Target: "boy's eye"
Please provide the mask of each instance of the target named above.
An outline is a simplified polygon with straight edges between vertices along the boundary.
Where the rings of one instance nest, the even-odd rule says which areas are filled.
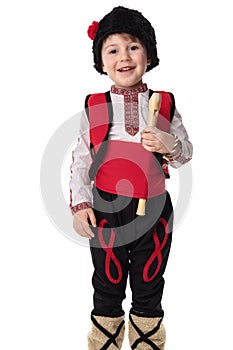
[[[116,49],[112,49],[112,51],[111,49],[109,53],[112,54],[114,54],[118,51]]]
[[[131,48],[129,49],[133,51],[138,49],[138,46],[136,45],[134,45],[130,47]]]

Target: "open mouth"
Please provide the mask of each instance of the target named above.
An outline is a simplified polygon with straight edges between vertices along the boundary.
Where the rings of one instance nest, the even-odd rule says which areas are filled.
[[[125,72],[130,71],[134,69],[134,67],[132,67],[126,66],[128,67],[123,67],[117,70],[120,72]]]

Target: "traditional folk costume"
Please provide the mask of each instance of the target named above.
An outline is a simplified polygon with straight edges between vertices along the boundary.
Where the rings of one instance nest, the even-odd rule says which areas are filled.
[[[81,128],[77,146],[73,153],[72,174],[70,183],[71,195],[70,207],[73,213],[86,208],[93,208],[97,221],[97,227],[93,229],[95,236],[90,242],[90,246],[94,268],[93,280],[94,296],[94,306],[91,314],[92,326],[88,336],[89,350],[121,349],[124,337],[124,312],[122,308],[128,276],[132,295],[132,305],[129,317],[129,341],[132,349],[164,349],[165,341],[165,329],[162,323],[164,313],[161,303],[164,285],[163,275],[165,270],[171,245],[172,235],[173,209],[169,194],[166,190],[165,180],[169,175],[167,169],[167,160],[172,167],[178,167],[190,160],[192,156],[192,146],[180,115],[176,109],[174,96],[168,92],[160,91],[161,105],[157,127],[176,136],[176,146],[172,153],[166,157],[158,153],[147,152],[140,143],[140,132],[147,126],[148,102],[152,92],[145,83],[137,88],[130,90],[113,87],[108,92],[88,95],[85,102],[85,109],[81,118]],[[145,44],[152,62],[148,71],[158,64],[154,31],[150,24],[139,12],[121,7],[117,7],[102,19],[96,28],[93,45],[95,68],[101,73],[100,49],[104,38],[113,33],[125,32],[137,37]],[[146,216],[137,216],[136,212],[139,198],[147,198]],[[127,29],[125,23],[129,23]]]

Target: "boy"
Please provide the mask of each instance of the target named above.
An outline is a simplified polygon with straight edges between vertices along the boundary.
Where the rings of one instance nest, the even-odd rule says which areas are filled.
[[[105,93],[88,95],[85,102],[86,109],[81,121],[81,131],[77,146],[73,153],[72,174],[70,185],[71,193],[71,209],[74,216],[74,228],[81,236],[89,238],[94,270],[92,281],[94,289],[94,306],[91,314],[92,326],[88,335],[88,350],[121,349],[124,337],[124,312],[122,308],[128,276],[132,293],[132,304],[129,317],[129,340],[131,349],[165,349],[165,329],[162,322],[164,313],[161,305],[164,283],[163,275],[165,270],[171,245],[173,210],[170,197],[165,187],[165,179],[167,174],[166,161],[174,167],[178,167],[192,159],[192,145],[175,105],[174,95],[167,92],[160,92],[161,101],[159,117],[155,127],[147,127],[148,108],[149,98],[153,92],[143,81],[144,74],[159,64],[154,30],[149,21],[138,11],[119,6],[108,13],[99,23],[94,21],[88,30],[88,35],[93,41],[94,68],[101,74],[107,74],[114,83],[109,91]],[[141,216],[136,215],[139,198],[146,198],[146,215]]]

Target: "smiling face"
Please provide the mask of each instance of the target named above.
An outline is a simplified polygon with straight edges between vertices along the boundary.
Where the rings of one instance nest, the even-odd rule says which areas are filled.
[[[142,84],[142,78],[147,68],[151,61],[147,56],[147,51],[143,44],[137,39],[128,34],[122,33],[117,34],[113,34],[108,36],[103,43],[101,52],[102,64],[102,68],[105,73],[107,73],[110,78],[115,84],[116,87],[123,88],[134,88]]]

